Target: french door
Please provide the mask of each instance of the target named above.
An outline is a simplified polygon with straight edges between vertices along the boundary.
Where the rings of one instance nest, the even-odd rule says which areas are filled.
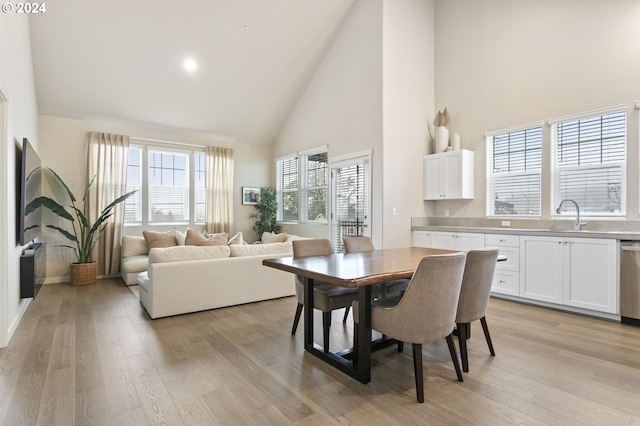
[[[360,236],[370,236],[369,220],[370,216],[370,155],[363,155],[331,163],[331,184],[332,189],[331,200],[331,242],[336,253],[344,252],[343,237]]]

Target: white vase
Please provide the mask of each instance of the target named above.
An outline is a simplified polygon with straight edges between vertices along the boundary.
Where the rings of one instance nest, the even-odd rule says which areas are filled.
[[[460,150],[460,138],[459,134],[455,133],[451,136],[451,144],[452,150],[457,151],[455,150]]]
[[[440,126],[435,129],[435,153],[441,153],[445,151],[449,144],[449,129],[444,126]]]

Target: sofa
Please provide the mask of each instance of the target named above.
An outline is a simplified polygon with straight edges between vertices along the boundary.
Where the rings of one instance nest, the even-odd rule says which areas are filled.
[[[230,244],[206,246],[180,245],[169,247],[147,249],[144,237],[124,236],[122,242],[122,277],[128,285],[131,277],[135,277],[135,283],[139,284],[140,302],[152,319],[295,295],[295,276],[289,273],[266,267],[261,264],[264,259],[292,256],[292,241],[303,237],[288,235],[284,241],[259,244]]]

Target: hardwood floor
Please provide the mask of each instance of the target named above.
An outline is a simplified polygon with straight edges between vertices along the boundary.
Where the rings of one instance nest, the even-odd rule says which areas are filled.
[[[125,425],[310,424],[557,425],[640,425],[640,329],[612,322],[493,299],[487,317],[497,356],[490,358],[479,322],[473,323],[469,351],[470,372],[464,374],[464,383],[457,383],[445,341],[424,345],[425,404],[416,403],[410,345],[401,355],[392,347],[373,354],[372,383],[363,385],[303,352],[302,327],[295,338],[289,335],[296,304],[295,297],[150,321],[132,293],[118,278],[83,287],[55,284],[43,286],[7,348],[0,349],[0,417],[3,425]],[[351,346],[351,325],[341,325],[342,311],[337,311],[333,319],[331,349]],[[316,340],[321,343],[321,326]]]

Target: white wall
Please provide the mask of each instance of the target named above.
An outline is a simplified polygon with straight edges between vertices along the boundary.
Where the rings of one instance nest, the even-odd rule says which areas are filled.
[[[15,210],[16,188],[16,144],[21,144],[24,137],[28,138],[38,151],[38,135],[37,108],[30,50],[29,23],[27,15],[1,14],[0,19],[0,83],[0,90],[7,101],[0,109],[0,113],[6,112],[5,119],[0,119],[0,130],[7,133],[1,136],[2,147],[0,151],[0,194],[4,203],[0,213],[0,268],[0,348],[7,345],[31,299],[21,300],[19,286],[19,258],[22,249],[16,241],[16,219]]]
[[[234,222],[232,233],[242,231],[248,242],[255,239],[251,230],[252,220],[248,218],[254,211],[254,206],[241,206],[241,186],[267,186],[271,184],[273,163],[272,149],[268,146],[256,146],[235,142],[218,141],[202,136],[149,128],[122,123],[93,122],[48,116],[40,116],[40,155],[44,166],[54,169],[67,183],[75,195],[82,194],[86,185],[87,131],[95,131],[124,134],[135,137],[200,145],[213,145],[234,148],[234,185],[235,189]],[[53,247],[53,245],[61,243],[54,231],[46,234],[50,243],[47,249],[47,283],[64,281],[68,280],[68,263],[74,259],[69,249]],[[141,229],[137,227],[125,227],[125,234],[141,235]],[[170,227],[164,226],[159,229],[164,231]],[[187,226],[176,226],[181,229]]]
[[[436,0],[436,109],[449,108],[452,120],[450,131],[461,134],[461,147],[475,151],[475,199],[471,201],[427,202],[426,209],[441,217],[446,207],[456,216],[485,216],[485,178],[486,168],[484,132],[575,113],[621,104],[633,105],[640,97],[640,2],[633,0],[537,0],[520,1],[504,0]],[[629,115],[629,157],[627,210],[629,219],[638,219],[638,112],[631,109]],[[543,136],[543,219],[549,219],[550,206],[549,175],[550,169],[549,128],[545,125]]]
[[[386,249],[411,245],[410,218],[424,215],[422,196],[422,157],[428,153],[429,137],[428,123],[434,116],[434,5],[432,0],[385,0],[383,10],[383,206],[383,245]]]
[[[381,241],[382,229],[381,200],[382,196],[382,68],[382,0],[359,0],[354,7],[290,116],[280,132],[274,145],[274,156],[276,157],[327,144],[330,158],[368,149],[373,149],[372,180],[373,191],[372,234],[375,240]],[[322,238],[330,238],[329,226],[309,225],[285,226],[285,231],[297,234]]]

